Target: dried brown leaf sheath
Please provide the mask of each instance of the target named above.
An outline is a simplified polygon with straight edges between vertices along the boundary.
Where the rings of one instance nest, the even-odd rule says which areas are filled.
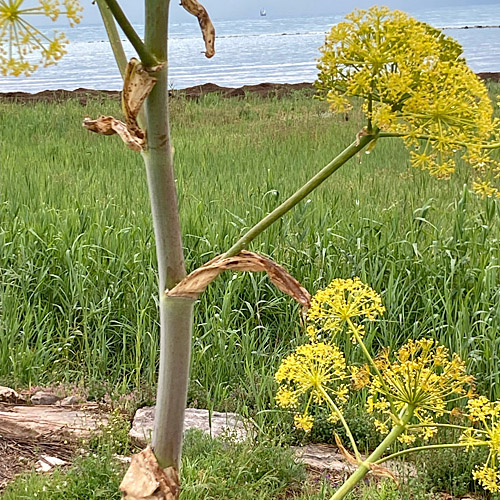
[[[150,447],[137,454],[132,456],[131,464],[124,477],[120,485],[120,489],[123,493],[122,500],[174,500],[178,498],[180,485],[178,475],[175,469],[171,467],[163,470],[159,465]]]
[[[382,477],[386,477],[392,479],[395,483],[397,487],[399,487],[399,483],[396,477],[390,470],[385,467],[376,464],[366,463],[365,461],[365,465],[369,466],[372,473],[377,476]],[[336,444],[340,452],[344,457],[349,464],[357,466],[359,463],[357,459],[344,447],[337,433],[334,434]]]
[[[143,150],[144,144],[144,137],[139,137],[131,132],[128,128],[126,124],[118,120],[111,116],[102,116],[95,120],[91,120],[90,118],[84,118],[83,125],[85,128],[93,132],[103,135],[111,135],[118,134],[127,145],[131,149],[139,152]]]
[[[145,146],[146,139],[144,131],[140,128],[137,122],[137,117],[142,105],[157,81],[150,73],[158,70],[160,68],[151,68],[148,72],[137,59],[132,58],[127,65],[124,81],[124,86],[122,94],[122,105],[125,116],[126,124],[110,116],[100,116],[96,121],[89,118],[84,119],[83,126],[89,130],[104,135],[109,135],[118,134],[131,150],[142,151]]]
[[[215,29],[207,11],[197,0],[181,0],[180,5],[190,13],[198,18],[199,23],[205,44],[206,50],[205,55],[208,59],[215,55]]]
[[[227,270],[258,272],[266,272],[269,276],[271,280],[280,290],[289,295],[302,305],[304,309],[309,309],[311,296],[307,290],[301,286],[299,282],[283,268],[270,259],[252,252],[244,250],[238,255],[220,260],[220,256],[215,258],[191,273],[171,290],[167,292],[167,296],[193,298],[197,298],[218,275]]]

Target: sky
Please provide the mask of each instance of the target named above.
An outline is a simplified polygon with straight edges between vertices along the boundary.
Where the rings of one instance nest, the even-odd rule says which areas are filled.
[[[261,8],[265,8],[268,16],[276,18],[287,17],[332,15],[339,13],[346,13],[356,8],[367,8],[374,4],[383,5],[398,9],[414,11],[417,9],[434,8],[459,5],[490,4],[499,4],[500,0],[420,0],[416,2],[412,0],[357,0],[349,2],[334,0],[202,0],[201,2],[207,9],[213,20],[256,18]],[[143,23],[143,0],[120,0],[120,4],[132,23]],[[97,6],[91,4],[91,0],[81,0],[85,8],[83,24],[95,24],[100,22]],[[192,20],[191,16],[184,11],[177,0],[172,0],[170,14],[172,22],[180,22]]]

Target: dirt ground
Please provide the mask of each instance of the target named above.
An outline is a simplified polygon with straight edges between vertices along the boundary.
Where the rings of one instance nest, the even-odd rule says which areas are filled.
[[[221,87],[215,84],[209,83],[180,90],[176,90],[170,91],[170,95],[175,96],[186,96],[184,97],[195,99],[210,93],[218,93],[225,97],[241,97],[249,93],[258,95],[262,97],[281,97],[295,90],[305,90],[314,93],[314,87],[312,83],[304,83],[288,84],[264,83],[256,85],[250,85],[237,88]],[[0,93],[0,102],[32,103],[39,102],[61,102],[71,99],[79,100],[82,105],[86,104],[88,99],[95,99],[104,98],[119,99],[120,95],[120,91],[93,90],[80,88],[72,91],[64,90],[48,90],[33,94],[24,92],[18,92]]]
[[[42,455],[47,455],[51,457],[55,457],[69,462],[75,451],[75,446],[56,438],[52,439],[46,438],[43,440],[26,437],[22,438],[18,436],[14,438],[0,435],[0,493],[11,480],[21,472],[29,470],[34,467],[39,460],[43,460]]]
[[[241,97],[247,94],[254,94],[264,97],[281,97],[289,94],[293,91],[299,90],[308,91],[313,94],[315,90],[313,83],[304,82],[292,84],[262,83],[255,85],[248,85],[236,88],[226,87],[222,87],[212,83],[208,83],[179,90],[174,90],[170,91],[170,95],[175,96],[183,96],[188,98],[195,99],[210,93],[218,93],[225,97]],[[36,93],[16,92],[0,93],[0,102],[32,103],[37,102],[63,102],[69,99],[74,99],[79,100],[80,104],[86,105],[88,99],[96,99],[103,98],[120,99],[120,91],[93,90],[89,89],[80,88],[72,91],[58,89],[60,90],[48,90]],[[478,76],[483,79],[496,82],[500,82],[500,73],[478,73]]]

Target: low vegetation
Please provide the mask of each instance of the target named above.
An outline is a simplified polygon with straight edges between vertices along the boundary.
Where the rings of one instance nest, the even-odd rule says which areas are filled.
[[[89,99],[84,105],[71,100],[61,104],[38,103],[27,106],[1,103],[0,192],[0,380],[18,386],[63,382],[84,384],[90,398],[115,397],[134,392],[138,404],[150,395],[156,379],[158,352],[154,240],[143,168],[140,158],[124,148],[118,139],[92,136],[80,128],[83,115],[119,114],[117,101]],[[251,247],[281,263],[312,293],[338,278],[358,277],[381,294],[386,310],[383,321],[365,332],[366,346],[398,348],[409,338],[432,337],[466,360],[481,392],[496,400],[500,397],[499,351],[500,295],[498,264],[500,256],[498,202],[469,194],[467,169],[461,169],[449,182],[438,181],[411,167],[409,156],[401,143],[386,138],[370,153],[345,166],[295,210],[258,238]],[[211,94],[195,102],[181,98],[172,100],[173,134],[188,269],[193,269],[230,247],[231,243],[354,139],[362,124],[359,109],[340,115],[331,115],[326,104],[299,93],[282,99],[245,98],[231,101]],[[196,308],[189,405],[218,410],[235,410],[253,419],[262,436],[276,444],[299,442],[304,436],[292,430],[292,419],[275,405],[275,372],[281,359],[306,339],[296,305],[271,286],[265,276],[228,273],[211,285]],[[300,474],[289,457],[277,480],[271,475],[278,459],[254,456],[269,465],[248,465],[270,474],[262,493],[252,490],[249,497],[328,498],[328,482],[313,486],[310,494],[295,485]],[[198,462],[191,471],[208,470],[206,477],[190,478],[189,461],[203,460],[199,451],[190,455],[193,440],[186,444],[184,498],[200,498],[200,484],[217,484],[221,476]],[[361,451],[373,446],[374,429],[361,408],[362,391],[347,407]],[[360,498],[393,499],[402,493],[387,485],[368,493],[358,490]],[[324,416],[310,435],[320,441],[332,440],[333,427]],[[452,489],[434,467],[428,467],[429,488]],[[119,482],[122,470],[111,458],[101,472]],[[21,488],[42,488],[51,489],[45,479],[29,477]],[[348,362],[360,362],[359,353],[347,341],[343,347]],[[71,481],[72,469],[54,475],[55,485]],[[95,467],[99,456],[82,458],[76,467]],[[206,444],[211,453],[222,453],[225,445]],[[416,489],[412,498],[430,498]],[[209,498],[230,498],[227,491]],[[269,453],[282,453],[265,442]]]

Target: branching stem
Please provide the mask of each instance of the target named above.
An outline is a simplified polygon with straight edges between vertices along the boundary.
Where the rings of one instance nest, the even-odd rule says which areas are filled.
[[[159,62],[148,49],[133,27],[118,3],[117,0],[104,0],[120,27],[136,51],[142,63],[147,67],[155,67]]]
[[[244,234],[221,258],[226,258],[236,255],[242,250],[246,248],[250,242],[258,236],[273,223],[279,219],[296,205],[350,159],[365,148],[369,143],[377,137],[376,133],[371,135],[364,135],[349,146],[291,196]]]

